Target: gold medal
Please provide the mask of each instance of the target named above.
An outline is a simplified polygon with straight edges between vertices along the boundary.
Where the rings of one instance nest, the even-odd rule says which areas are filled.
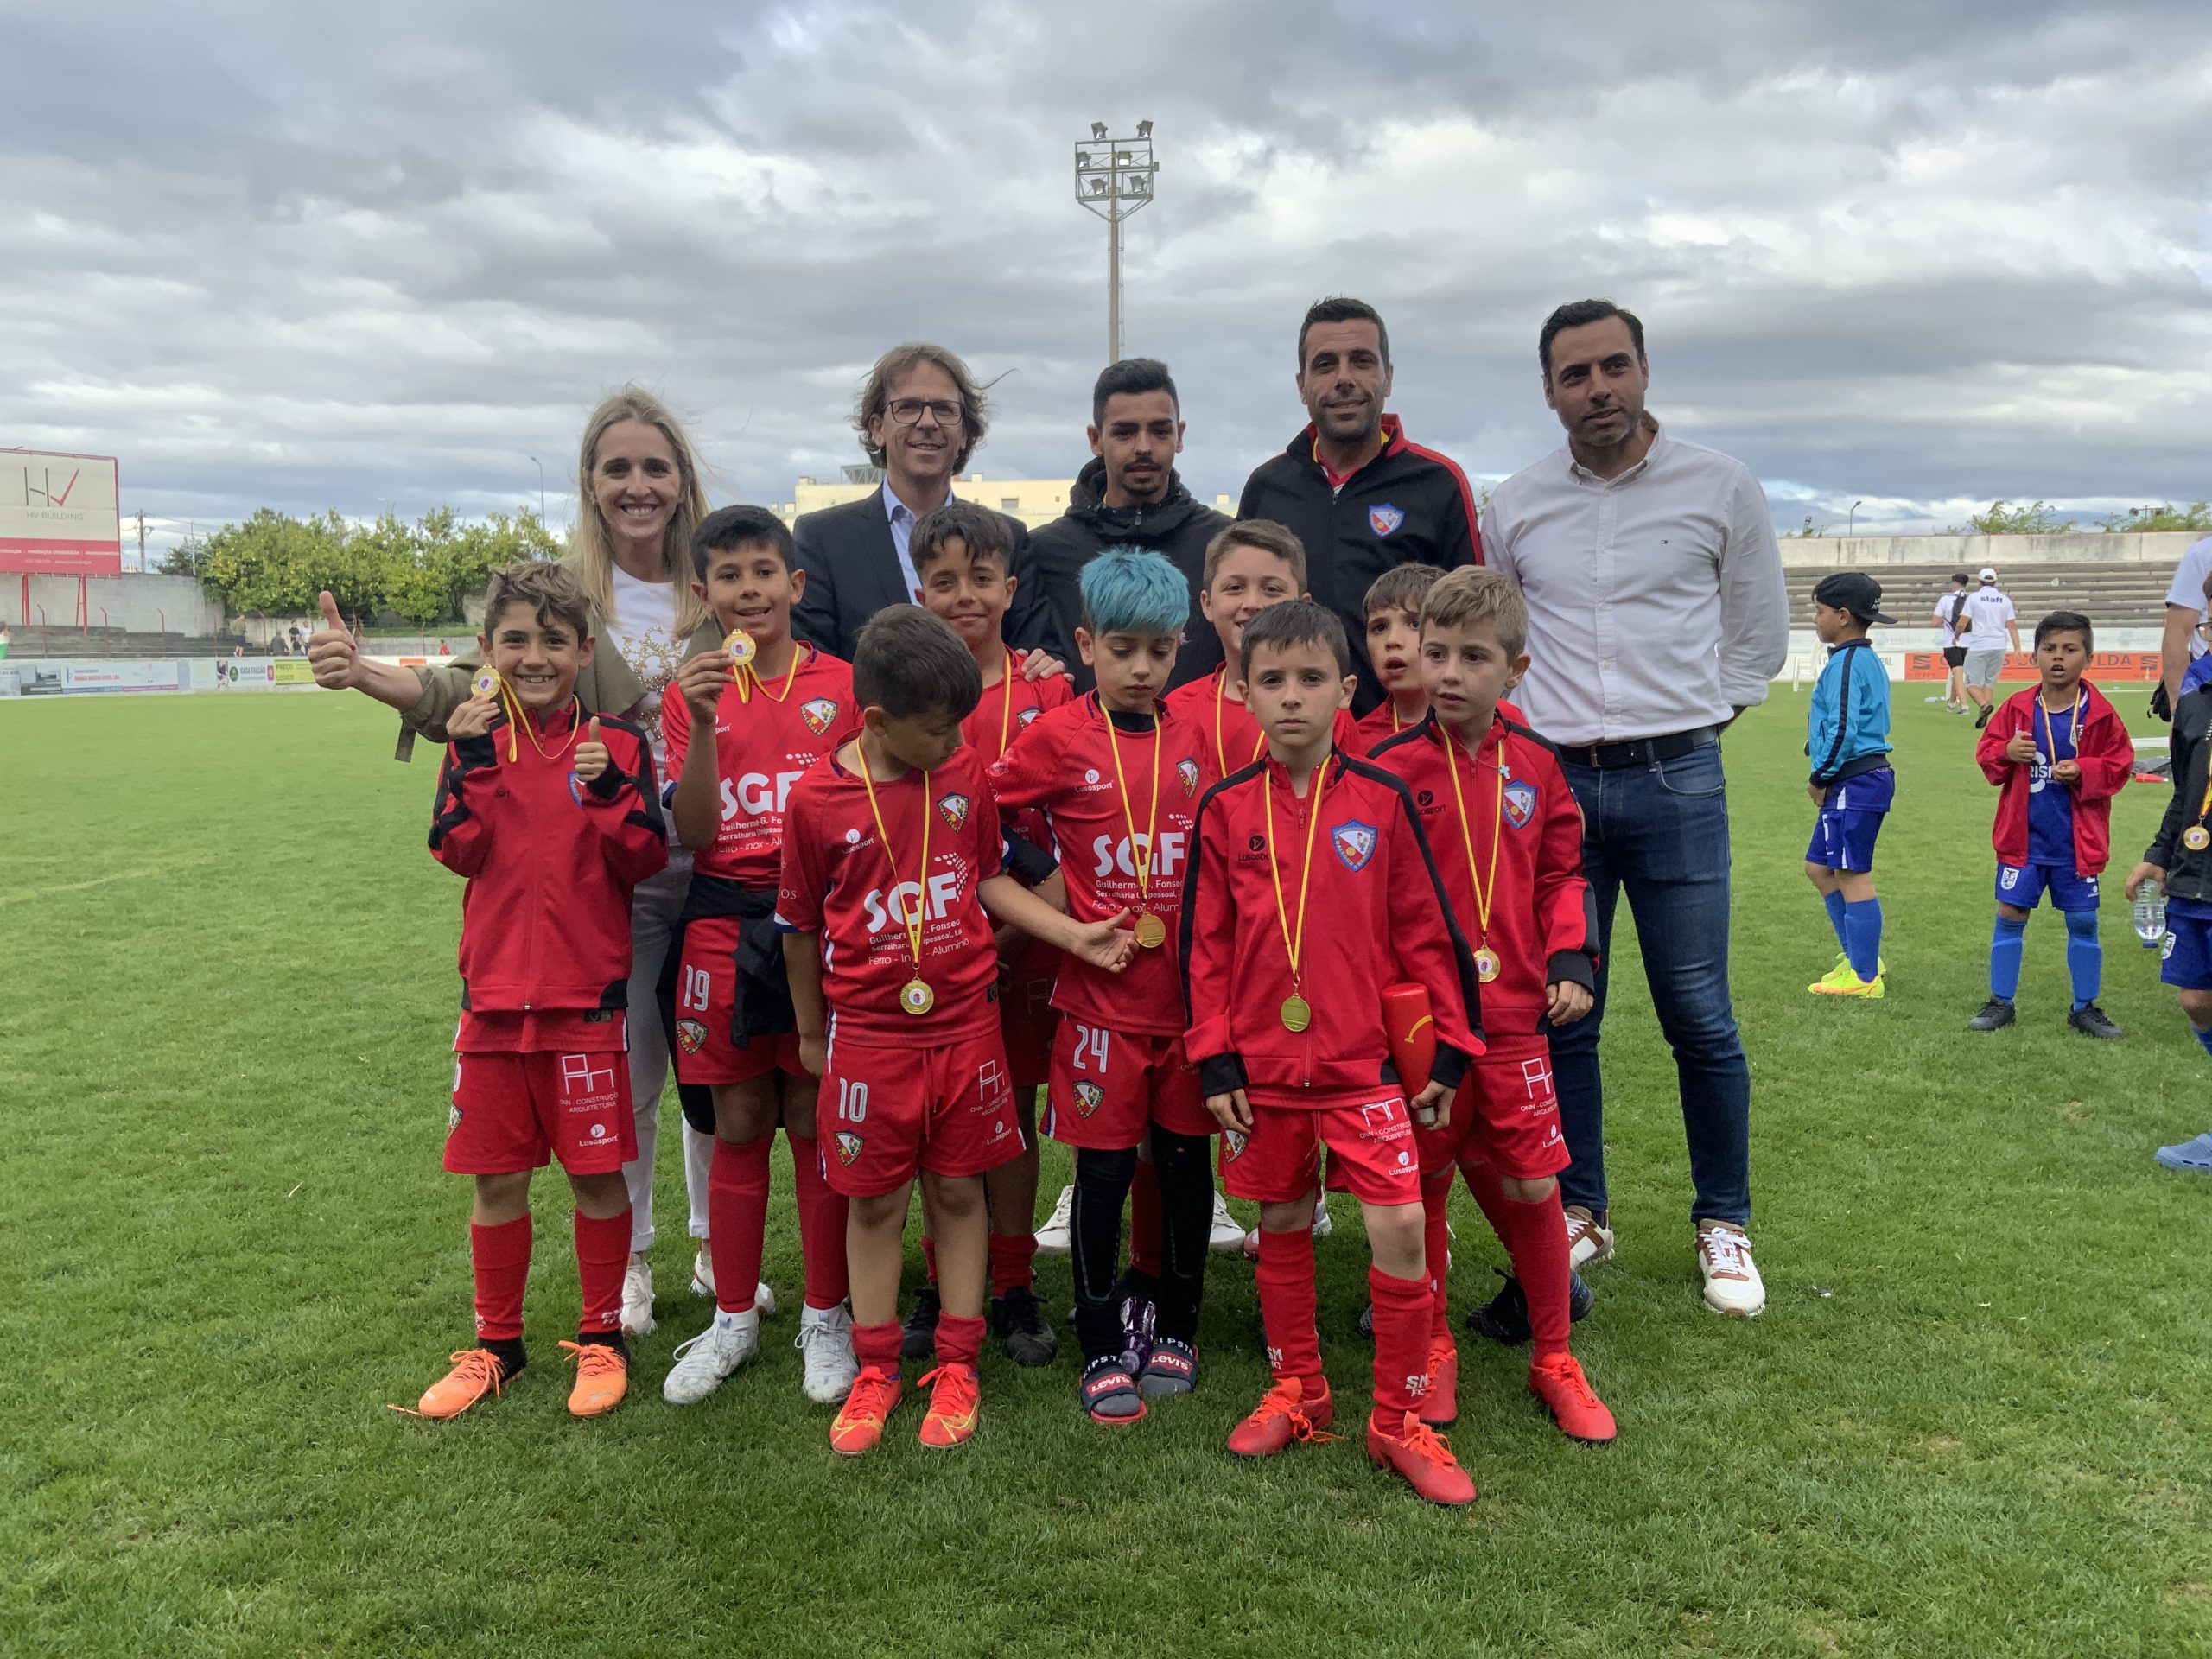
[[[1497,980],[1502,969],[1501,958],[1486,946],[1475,951],[1473,958],[1479,980],[1485,983]]]
[[[1131,865],[1136,881],[1139,913],[1134,929],[1136,943],[1143,949],[1157,949],[1166,938],[1166,924],[1147,908],[1159,802],[1161,734],[1157,704],[1153,709],[1152,788],[1147,827],[1142,838],[1139,838],[1120,752],[1119,736],[1113,724],[1111,712],[1102,705],[1099,711],[1105,720],[1107,742],[1128,828]]]
[[[899,1005],[904,1012],[917,1017],[928,1014],[934,1005],[934,994],[931,987],[918,976],[902,986],[899,995]]]
[[[1292,994],[1281,1004],[1280,1017],[1284,1028],[1294,1034],[1306,1031],[1311,1023],[1312,1010],[1301,994],[1300,963],[1315,833],[1323,808],[1329,763],[1325,758],[1312,779],[1308,804],[1309,818],[1299,899],[1297,921],[1294,931],[1283,895],[1272,810],[1272,781],[1262,773],[1261,780],[1273,893],[1294,987]]]
[[[1281,1020],[1285,1028],[1292,1033],[1300,1033],[1306,1030],[1311,1024],[1312,1012],[1310,1007],[1302,996],[1294,993],[1281,1002],[1280,1013]]]
[[[489,701],[499,696],[502,683],[500,677],[495,669],[486,665],[480,670],[473,680],[471,690],[473,698],[479,701]]]
[[[1166,925],[1158,916],[1149,912],[1140,913],[1135,922],[1134,931],[1136,943],[1144,949],[1157,949],[1165,943],[1166,937]]]
[[[2190,826],[2183,835],[2182,840],[2184,846],[2193,851],[2202,851],[2212,845],[2212,830],[2209,830],[2202,823]]]
[[[757,654],[757,645],[752,636],[743,629],[736,629],[727,634],[722,646],[731,658],[734,668],[741,669],[751,664]]]
[[[1478,939],[1481,941],[1472,956],[1480,982],[1494,982],[1502,971],[1502,959],[1486,944],[1488,925],[1497,889],[1497,864],[1504,823],[1504,789],[1509,768],[1503,756],[1503,737],[1500,732],[1497,771],[1497,792],[1487,876],[1478,871],[1475,845],[1458,766],[1459,741],[1450,732],[1439,728],[1439,735],[1445,750],[1445,761],[1461,828],[1468,874],[1476,900]],[[1470,764],[1479,770],[1482,764],[1477,755],[1470,754]]]
[[[915,974],[899,991],[898,1001],[902,1011],[916,1018],[928,1014],[934,1006],[934,992],[920,975],[924,955],[924,905],[929,878],[931,773],[925,769],[922,773],[922,824],[920,857],[916,880],[917,895],[910,912],[900,916],[907,938]],[[855,742],[860,770],[877,832],[879,847],[896,883],[897,870],[886,824],[876,797],[865,748]]]

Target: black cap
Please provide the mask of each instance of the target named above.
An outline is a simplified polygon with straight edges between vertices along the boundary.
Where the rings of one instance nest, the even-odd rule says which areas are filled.
[[[1893,625],[1894,619],[1879,612],[1882,588],[1872,577],[1857,571],[1835,572],[1821,579],[1814,590],[1815,602],[1853,613],[1866,622]]]

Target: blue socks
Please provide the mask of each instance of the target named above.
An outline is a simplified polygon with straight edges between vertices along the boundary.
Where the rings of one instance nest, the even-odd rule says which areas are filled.
[[[2101,988],[2102,950],[2098,931],[2098,915],[2094,911],[2068,912],[2064,918],[2068,933],[2067,962],[2073,993],[2073,1008],[2077,1011],[2095,1001]]]
[[[1995,919],[1990,951],[1990,983],[1992,998],[2010,1004],[2015,998],[2020,975],[2027,918],[2013,919],[1999,914]]]
[[[1870,982],[1878,975],[1882,921],[1881,903],[1878,898],[1843,904],[1842,941],[1854,974],[1862,982]]]
[[[2209,1055],[2212,1055],[2212,1028],[2198,1029],[2191,1026],[2192,1033]]]
[[[1840,948],[1849,953],[1849,941],[1847,927],[1847,906],[1840,890],[1828,892],[1822,895],[1825,906]]]

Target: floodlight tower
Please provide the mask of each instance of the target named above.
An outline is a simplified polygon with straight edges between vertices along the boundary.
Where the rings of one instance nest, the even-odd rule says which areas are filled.
[[[1153,121],[1139,121],[1134,138],[1109,138],[1105,123],[1093,121],[1090,138],[1075,145],[1075,192],[1077,201],[1106,221],[1109,228],[1108,323],[1109,365],[1122,359],[1121,296],[1121,223],[1154,198],[1156,169],[1151,135]]]

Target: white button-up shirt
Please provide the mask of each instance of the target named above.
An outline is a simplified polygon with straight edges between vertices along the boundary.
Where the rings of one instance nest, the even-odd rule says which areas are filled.
[[[1789,613],[1781,562],[1763,488],[1739,461],[1658,433],[1643,460],[1617,478],[1604,480],[1577,464],[1566,447],[1497,486],[1480,515],[1484,557],[1520,584],[1530,611],[1530,671],[1513,696],[1537,731],[1557,743],[1584,745],[1663,735],[1727,721],[1738,708],[1761,703],[1788,653]]]
[[[880,493],[904,584],[902,598],[907,602],[917,602],[912,599],[919,586],[918,577],[910,555],[911,535],[919,517],[895,495],[887,478],[881,483]],[[955,499],[949,488],[945,501]]]

